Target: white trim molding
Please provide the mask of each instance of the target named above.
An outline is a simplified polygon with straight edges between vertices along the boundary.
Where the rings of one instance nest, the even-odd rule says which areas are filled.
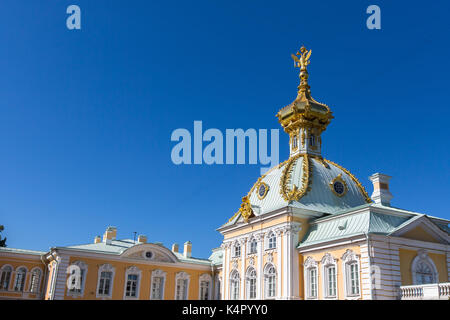
[[[151,271],[150,296],[149,294],[150,300],[164,300],[165,289],[167,272],[158,269]],[[161,299],[154,298],[153,295],[153,287],[155,283],[155,278],[160,278],[161,280],[160,285],[160,289],[159,287]]]
[[[321,262],[322,284],[323,295],[324,299],[338,299],[338,267],[337,260],[329,253],[327,253],[322,257]],[[334,294],[330,294],[330,281],[329,283],[330,277],[330,270],[334,269]]]
[[[81,282],[80,285],[80,291],[72,290],[68,288],[67,287],[67,291],[66,295],[69,296],[76,298],[83,297],[84,295],[85,285],[88,269],[88,268],[87,264],[82,261],[78,260],[78,261],[73,262],[67,267],[67,271],[70,272],[69,276],[69,280],[72,277],[76,277],[77,275],[72,273],[72,270],[73,266],[78,267],[80,271]],[[75,281],[79,281],[76,278]]]
[[[199,278],[199,297],[198,295],[199,300],[211,300],[212,298],[212,279],[211,275],[207,273],[203,273]],[[202,282],[208,282],[208,292],[207,299],[202,299],[202,288],[201,286]]]
[[[318,298],[318,264],[316,260],[310,256],[308,256],[305,261],[303,265],[304,267],[304,280],[305,285],[304,287],[305,299],[310,300],[317,300]],[[314,272],[315,285],[314,292],[312,289],[310,273]]]
[[[342,259],[342,268],[344,279],[344,290],[346,299],[350,299],[352,300],[361,298],[361,277],[360,270],[361,272],[360,261],[360,257],[351,250],[347,249],[345,253],[343,254]],[[351,273],[354,269],[352,271],[352,266],[356,266],[357,270],[356,271],[357,279],[353,279],[356,281],[357,287],[357,293],[351,293],[352,288],[352,277]]]
[[[426,283],[418,283],[417,279],[418,269],[418,268],[421,263],[424,264],[429,267],[431,272],[432,278],[430,283],[438,283],[439,281],[439,276],[438,271],[433,261],[428,255],[427,250],[421,249],[417,252],[417,256],[413,259],[411,266],[412,277],[413,285],[417,285],[428,284]]]
[[[135,266],[131,266],[126,269],[125,276],[125,280],[123,294],[123,299],[126,300],[137,300],[139,299],[140,291],[141,277],[142,271],[137,267]],[[130,275],[135,275],[137,276],[136,285],[136,296],[134,297],[130,296],[126,296],[127,290],[126,292],[127,287],[128,277]]]
[[[189,292],[190,276],[189,274],[183,271],[179,271],[181,272],[176,273],[175,280],[175,289],[174,287],[175,292],[174,299],[177,300],[188,300],[189,298]],[[183,297],[180,298],[182,299],[178,299],[177,284],[179,280],[183,281],[187,281],[185,283],[186,285],[183,292]]]
[[[115,274],[115,268],[110,264],[106,263],[101,265],[98,270],[98,274],[96,290],[96,298],[112,298],[113,287]],[[99,292],[101,277],[102,272],[109,272],[111,273],[111,277],[109,285],[109,290],[108,294],[99,294]]]

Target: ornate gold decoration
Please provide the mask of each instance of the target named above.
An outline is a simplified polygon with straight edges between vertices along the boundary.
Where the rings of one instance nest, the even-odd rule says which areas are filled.
[[[256,186],[260,183],[262,179],[275,169],[283,167],[290,159],[289,159],[275,166],[270,169],[264,174],[255,182],[250,190],[247,195],[248,199],[250,199],[251,193],[255,190]],[[229,222],[231,222],[240,212],[241,211],[237,211],[228,221]]]
[[[300,129],[315,129],[314,130],[318,137],[325,130],[333,117],[331,112],[328,106],[318,102],[312,98],[309,85],[308,84],[308,75],[307,66],[310,64],[311,50],[307,50],[304,46],[297,53],[297,55],[291,55],[294,61],[294,66],[300,68],[300,83],[298,87],[298,93],[296,99],[290,104],[280,110],[277,114],[278,119],[285,131],[290,135]],[[302,130],[301,135],[302,145],[304,146],[305,139],[303,130]]]
[[[310,178],[310,162],[309,158],[307,154],[297,154],[289,159],[283,171],[280,181],[280,193],[285,201],[298,201],[302,197],[309,191]],[[294,184],[291,190],[289,190],[288,185],[291,181],[294,165],[299,157],[302,157],[302,184],[300,188]]]
[[[264,182],[260,182],[257,187],[257,196],[260,200],[264,199],[267,194],[269,190],[269,186]],[[262,185],[265,187],[265,190],[263,195],[261,196],[259,192],[259,190]]]
[[[368,195],[365,189],[356,177],[352,174],[346,169],[339,165],[329,160],[325,159],[324,159],[326,162],[337,167],[346,173],[354,182],[358,187],[363,195],[367,203],[371,203],[372,201]]]
[[[242,203],[240,208],[238,212],[240,213],[243,218],[245,222],[248,222],[248,219],[253,216],[254,216],[253,210],[252,210],[250,201],[248,196],[244,196],[242,199]]]
[[[347,192],[348,191],[348,187],[345,181],[343,180],[342,175],[343,174],[340,174],[332,180],[329,185],[332,191],[336,196],[340,197],[344,196]],[[337,193],[334,189],[334,185],[336,181],[340,181],[343,185],[344,186],[344,190],[342,194]]]

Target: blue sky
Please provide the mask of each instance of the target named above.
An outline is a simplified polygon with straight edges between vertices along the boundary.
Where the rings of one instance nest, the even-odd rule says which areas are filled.
[[[290,57],[303,44],[312,50],[309,81],[313,97],[331,107],[335,117],[323,136],[323,156],[347,168],[358,177],[370,194],[373,190],[367,177],[376,171],[392,175],[393,206],[450,219],[447,202],[449,191],[449,91],[450,55],[448,14],[450,7],[449,1],[416,2],[412,1],[291,1],[121,1],[85,0],[31,1],[3,0],[0,4],[0,213],[0,224],[4,224],[9,247],[45,250],[50,247],[90,242],[109,225],[118,226],[118,238],[132,238],[134,230],[166,245],[193,241],[193,256],[208,257],[211,248],[220,245],[221,237],[215,229],[225,222],[239,207],[241,200],[259,176],[260,165],[174,165],[171,161],[171,132],[179,127],[192,130],[194,120],[202,120],[204,128],[279,129],[275,113],[295,98],[298,75]],[[72,31],[66,28],[66,7],[71,4],[80,5],[82,30]],[[381,30],[367,30],[365,9],[373,3],[381,7]],[[280,162],[288,157],[288,136],[280,130]]]

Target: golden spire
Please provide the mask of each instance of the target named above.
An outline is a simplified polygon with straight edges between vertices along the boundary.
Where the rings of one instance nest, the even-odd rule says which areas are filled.
[[[300,75],[299,73],[300,80],[300,84],[298,87],[298,94],[305,93],[309,91],[308,78],[307,66],[310,64],[310,58],[312,50],[307,50],[303,45],[295,55],[291,53],[291,56],[294,61],[294,67],[296,67],[300,68]]]

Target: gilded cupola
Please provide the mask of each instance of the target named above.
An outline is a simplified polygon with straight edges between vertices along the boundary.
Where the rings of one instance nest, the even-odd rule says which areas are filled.
[[[290,138],[290,157],[300,154],[308,154],[321,156],[321,134],[326,128],[333,117],[332,113],[327,105],[318,102],[312,98],[309,84],[308,83],[308,74],[307,67],[310,63],[311,50],[308,50],[303,46],[296,55],[291,55],[294,61],[294,67],[300,68],[300,82],[296,99],[290,104],[281,109],[276,115],[285,132],[289,134]]]

